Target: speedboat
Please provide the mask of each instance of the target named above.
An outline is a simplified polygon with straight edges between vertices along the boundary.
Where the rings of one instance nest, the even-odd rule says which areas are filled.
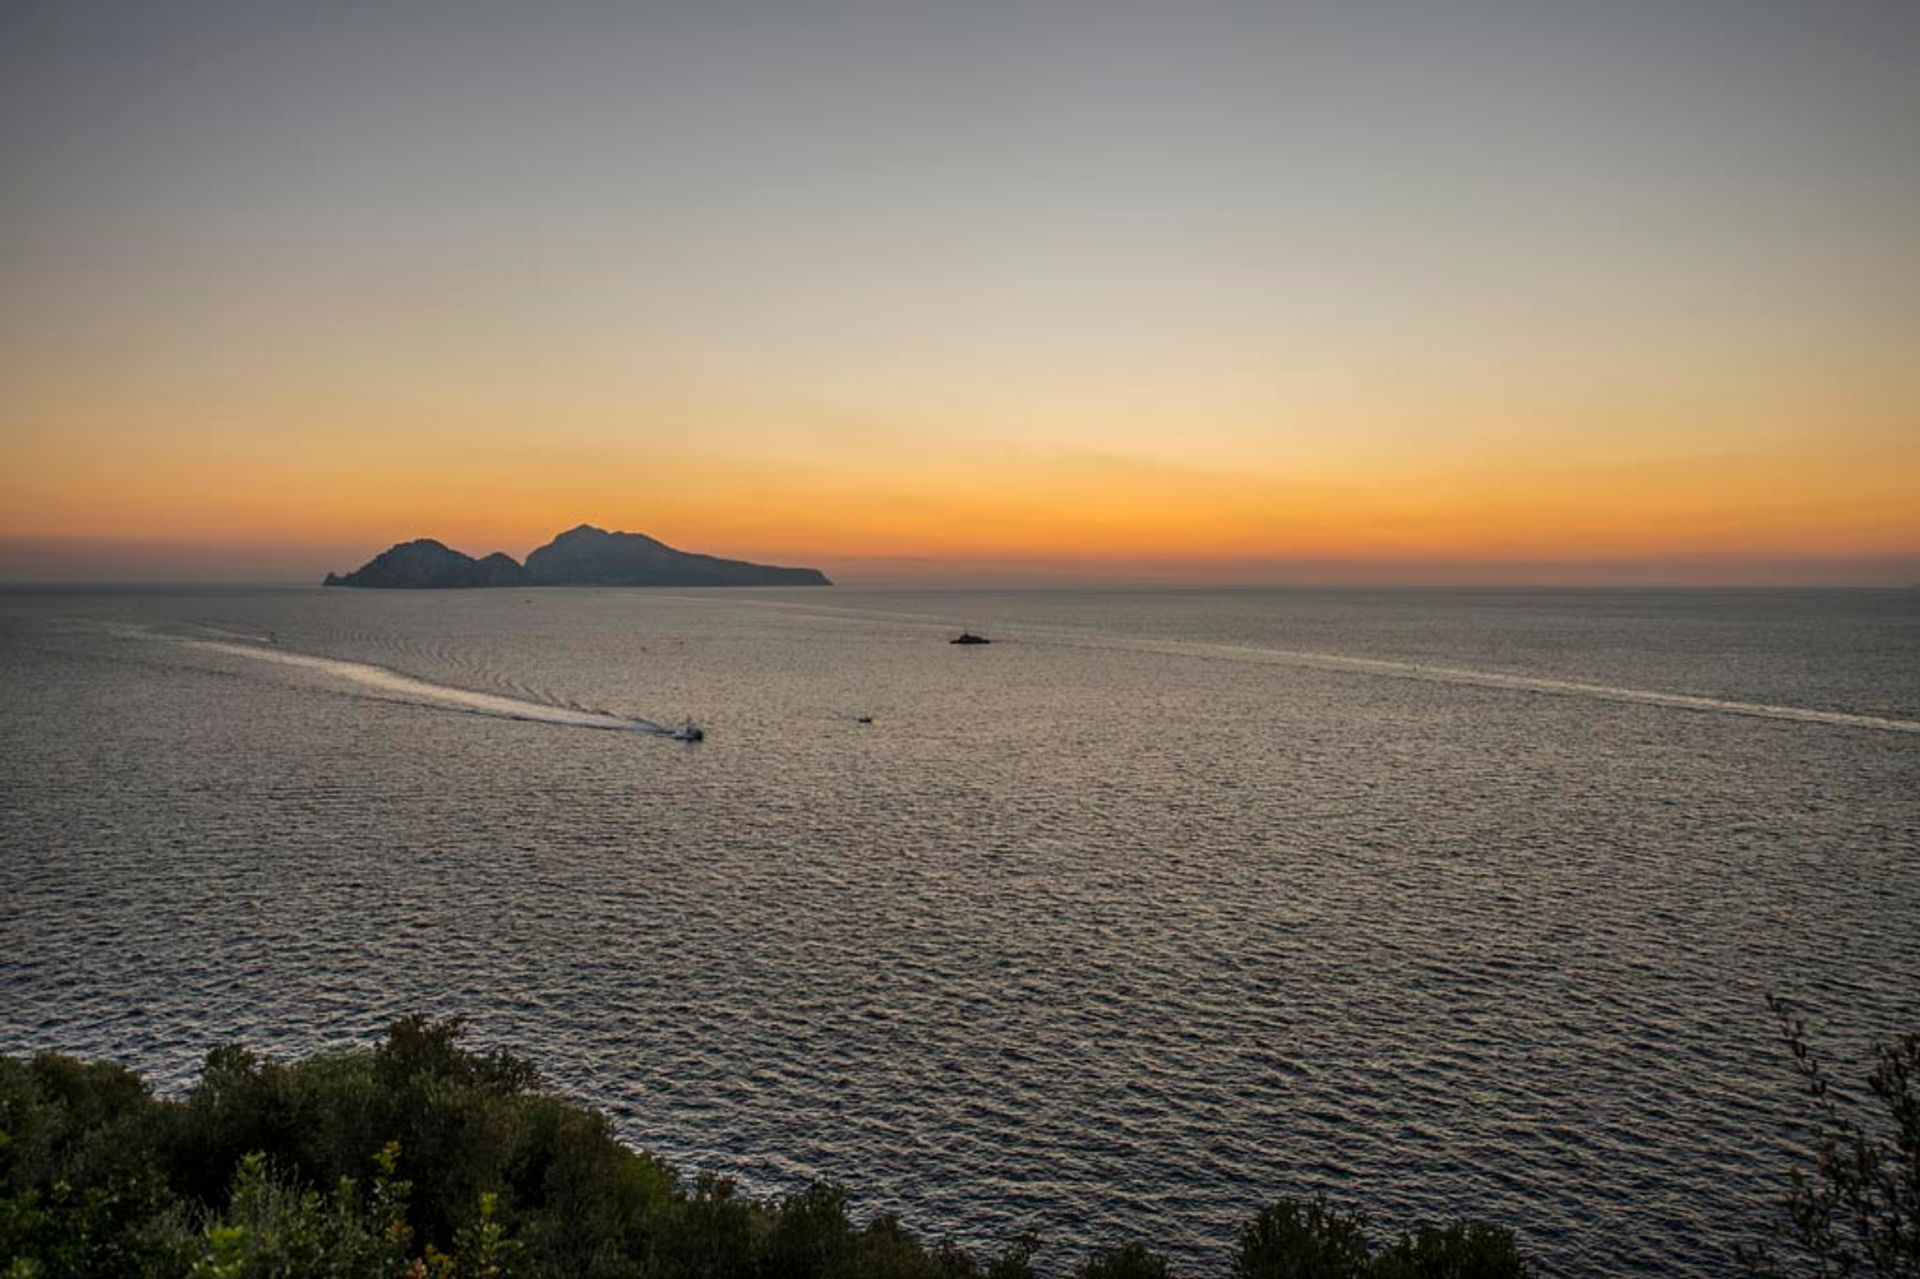
[[[961,635],[949,641],[952,645],[984,645],[992,642],[987,638],[969,631],[964,631]]]
[[[673,740],[688,742],[698,742],[704,740],[704,731],[691,720],[687,720],[682,726],[669,734]]]

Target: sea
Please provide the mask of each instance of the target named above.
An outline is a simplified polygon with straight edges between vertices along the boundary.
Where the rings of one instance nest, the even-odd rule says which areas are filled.
[[[1873,1042],[1920,1027],[1920,592],[1852,590],[355,590],[127,587],[0,591],[0,1054],[53,1050],[129,1063],[169,1091],[187,1086],[209,1046],[233,1040],[282,1056],[369,1041],[406,1012],[466,1018],[470,1043],[525,1054],[556,1087],[605,1111],[626,1141],[770,1196],[825,1178],[848,1187],[856,1214],[898,1213],[916,1234],[988,1250],[1033,1231],[1056,1270],[1093,1244],[1145,1239],[1189,1275],[1222,1275],[1236,1229],[1265,1202],[1317,1194],[1366,1210],[1381,1235],[1460,1216],[1511,1225],[1546,1275],[1729,1273],[1731,1246],[1757,1237],[1805,1153],[1809,1115],[1766,997],[1788,999],[1839,1079],[1858,1081]]]

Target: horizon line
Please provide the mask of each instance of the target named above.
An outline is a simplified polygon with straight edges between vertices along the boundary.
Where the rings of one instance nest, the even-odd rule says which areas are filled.
[[[1053,552],[959,554],[889,553],[848,554],[755,545],[703,547],[700,553],[825,570],[841,588],[1089,588],[1476,587],[1763,588],[1772,587],[1909,589],[1920,585],[1920,549],[1865,553],[1796,553],[1756,550],[1577,556],[1533,554],[1220,555],[1183,557],[1104,556]],[[237,542],[197,539],[0,535],[0,586],[318,586],[325,573],[352,570],[366,555],[370,540]]]

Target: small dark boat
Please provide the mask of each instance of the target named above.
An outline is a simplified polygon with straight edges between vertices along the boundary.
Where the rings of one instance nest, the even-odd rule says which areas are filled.
[[[699,742],[704,740],[704,731],[692,721],[688,720],[679,728],[668,734],[675,740],[687,742]]]
[[[949,641],[951,644],[962,645],[984,645],[992,642],[986,637],[969,632],[964,632],[959,636]]]
[[[869,724],[873,722],[873,717],[870,715],[860,715],[856,717],[856,722],[862,724]]]

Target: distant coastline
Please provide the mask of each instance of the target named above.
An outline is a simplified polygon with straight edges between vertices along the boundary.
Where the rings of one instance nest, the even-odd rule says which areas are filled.
[[[824,586],[832,584],[820,569],[770,566],[678,550],[643,533],[611,532],[584,523],[561,534],[528,555],[525,565],[498,551],[477,559],[428,537],[394,545],[358,569],[345,574],[328,573],[322,585],[378,589],[459,589],[546,586]]]

